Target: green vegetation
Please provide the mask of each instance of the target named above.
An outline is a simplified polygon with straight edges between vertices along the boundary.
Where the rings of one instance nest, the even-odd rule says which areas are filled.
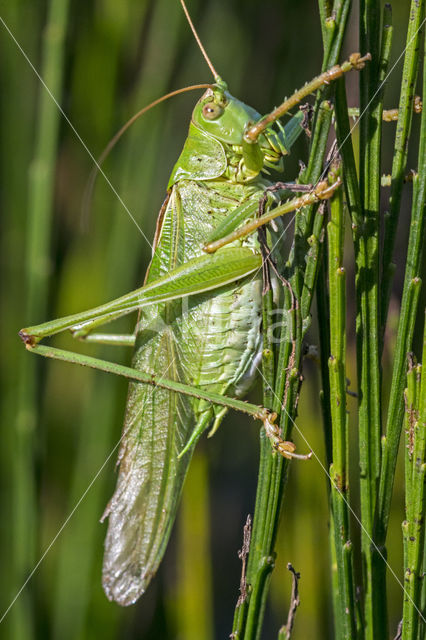
[[[421,93],[424,1],[396,2],[391,9],[374,0],[351,4],[350,0],[309,2],[191,1],[189,8],[206,49],[234,94],[264,114],[321,71],[344,59],[352,50],[373,55],[366,67],[327,87],[311,100],[316,106],[311,138],[300,139],[286,162],[285,180],[317,183],[328,156],[328,134],[335,129],[340,157],[333,158],[331,173],[345,181],[327,206],[314,206],[299,212],[281,251],[290,287],[283,284],[282,334],[278,337],[271,291],[264,295],[263,398],[259,387],[248,399],[277,411],[284,438],[295,440],[299,452],[314,451],[311,462],[288,461],[273,453],[265,435],[257,422],[233,411],[213,439],[199,442],[186,484],[180,516],[158,576],[138,603],[124,610],[107,600],[100,586],[104,528],[99,522],[115,483],[115,466],[127,386],[124,380],[70,364],[39,359],[25,352],[17,336],[18,328],[91,307],[138,287],[150,258],[150,246],[136,230],[129,211],[151,241],[168,177],[184,141],[196,93],[179,96],[148,113],[129,130],[103,166],[113,188],[100,176],[90,210],[82,208],[85,186],[94,162],[117,129],[136,111],[165,92],[211,78],[177,1],[85,2],[15,0],[3,7],[1,128],[2,228],[2,343],[0,482],[1,616],[20,593],[1,624],[0,635],[14,640],[96,638],[224,638],[233,631],[237,638],[288,637],[291,584],[288,561],[300,574],[298,606],[291,638],[394,639],[400,619],[402,640],[424,639],[426,615],[424,505],[426,383],[420,362],[425,362],[423,260],[426,182],[426,116],[413,113],[414,93]],[[127,349],[77,343],[65,335],[52,339],[52,345],[129,365]],[[247,599],[237,605],[244,523],[249,512],[253,515],[250,552],[246,562]],[[65,119],[10,35],[19,43],[66,115]],[[399,106],[398,123],[382,123],[382,110]],[[360,105],[361,123],[348,118],[348,106]],[[306,358],[306,344],[319,344],[319,357]],[[130,331],[133,319],[121,319],[118,330]],[[381,174],[391,174],[391,188],[381,187]],[[359,43],[353,38],[358,24],[354,9],[359,8]]]

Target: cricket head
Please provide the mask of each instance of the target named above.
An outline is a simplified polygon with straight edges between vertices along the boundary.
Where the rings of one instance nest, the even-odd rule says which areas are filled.
[[[198,128],[211,135],[218,140],[226,144],[241,146],[246,128],[259,120],[261,116],[256,110],[240,101],[229,93],[226,83],[217,77],[215,85],[208,89],[197,103],[193,111],[192,120]]]
[[[276,142],[277,136],[276,132],[267,131],[263,134],[253,143],[246,139],[245,134],[250,127],[262,120],[262,116],[253,108],[234,97],[229,93],[227,85],[221,78],[217,76],[215,84],[208,89],[197,103],[192,113],[192,123],[196,128],[214,139],[222,145],[228,159],[227,172],[227,177],[239,182],[248,182],[254,179],[267,167],[272,167],[278,168],[283,152],[284,147]]]
[[[280,133],[265,131],[253,140],[245,135],[253,126],[262,120],[260,114],[254,109],[232,96],[228,91],[227,85],[219,76],[203,45],[191,19],[184,0],[180,0],[186,18],[201,52],[216,82],[207,90],[194,109],[189,133],[194,138],[205,134],[217,143],[223,146],[223,151],[226,156],[225,172],[213,176],[225,177],[235,182],[248,182],[255,179],[267,166],[282,169],[281,157],[288,152]],[[169,182],[169,187],[180,177],[188,177],[191,173],[181,165],[181,160],[188,162],[188,149],[184,149],[183,155],[175,167]],[[200,179],[209,179],[216,172],[210,167],[205,173],[199,165],[194,174]],[[202,158],[197,157],[196,162],[202,162]],[[216,162],[216,169],[221,162]],[[198,129],[198,135],[193,129]],[[217,154],[212,149],[213,155]]]

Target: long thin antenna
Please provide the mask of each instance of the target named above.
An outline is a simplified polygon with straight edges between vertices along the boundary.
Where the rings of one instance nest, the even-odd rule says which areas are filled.
[[[203,46],[196,30],[194,26],[185,3],[184,0],[180,0],[183,9],[188,22],[190,26],[195,38],[198,45],[212,73],[215,80],[219,77]]]
[[[83,198],[82,210],[83,214],[83,221],[87,217],[91,202],[96,178],[101,166],[112,149],[128,128],[140,117],[149,110],[160,103],[172,97],[188,91],[210,88],[212,84],[198,84],[181,88],[173,91],[162,96],[140,110],[129,119],[118,131],[109,142],[97,160],[90,174]]]

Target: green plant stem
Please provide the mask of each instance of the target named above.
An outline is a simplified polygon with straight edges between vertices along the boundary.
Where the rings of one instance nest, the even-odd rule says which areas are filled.
[[[285,474],[289,463],[277,453],[269,449],[262,433],[258,486],[251,544],[247,570],[247,580],[251,590],[244,633],[244,640],[259,638],[262,625],[270,574],[274,566],[275,553],[274,549],[284,488]],[[286,391],[278,395],[277,380],[271,379],[270,359],[267,360],[267,367],[264,373],[264,397],[266,402],[272,401],[272,409],[280,413],[280,427],[284,438],[289,438],[291,431],[291,420],[295,417],[296,394],[299,378],[297,371],[297,364],[300,360],[300,344],[301,340],[300,324],[297,320],[297,310],[291,308],[293,301],[287,290],[285,308],[289,313],[289,328],[283,326],[280,352],[285,352],[287,367],[291,367],[286,378]],[[292,363],[294,345],[296,345],[296,362]],[[274,389],[272,399],[270,389]],[[279,385],[281,376],[277,376]],[[281,407],[282,402],[286,403]]]
[[[247,573],[247,581],[251,589],[243,635],[235,637],[253,640],[259,638],[263,622],[264,609],[268,590],[270,574],[274,567],[275,555],[273,551],[276,535],[276,529],[273,525],[274,516],[279,510],[282,495],[284,470],[288,466],[286,461],[278,454],[271,454],[271,449],[266,440],[265,436],[261,433],[261,443],[258,487],[256,497],[256,507]],[[261,522],[261,515],[265,515],[265,521]]]
[[[46,90],[39,86],[37,133],[33,158],[29,173],[28,206],[28,217],[26,223],[25,301],[25,317],[44,318],[47,306],[51,218],[53,209],[56,152],[60,113]],[[16,590],[20,588],[33,567],[36,559],[37,537],[38,526],[36,516],[37,508],[35,478],[36,448],[35,435],[38,419],[39,368],[33,360],[30,364],[23,353],[19,361],[19,383],[13,458],[12,501],[13,507],[11,527],[14,533],[12,544],[14,568],[13,575],[8,577]],[[64,44],[69,4],[68,0],[51,0],[43,36],[41,76],[56,100],[61,101],[64,64]],[[25,592],[12,619],[24,615],[24,621],[19,622],[12,635],[17,640],[21,637],[19,627],[26,640],[32,637],[34,621],[31,610],[21,611],[32,592]]]
[[[270,527],[270,517],[278,507],[276,503],[279,497],[280,479],[280,471],[284,461],[280,455],[272,452],[264,433],[261,432],[260,449],[259,479],[257,488],[256,505],[246,578],[249,589],[249,597],[238,605],[235,612],[232,638],[255,638],[261,629],[269,579],[270,574],[274,566],[273,540],[266,538],[271,534],[275,539],[275,533]],[[263,388],[263,401],[265,406],[272,409],[276,403],[274,399],[274,378],[275,374],[274,357],[273,326],[273,295],[269,280],[268,264],[264,264],[263,320],[263,349],[262,366]]]
[[[312,232],[307,239],[308,250],[306,256],[306,267],[304,276],[301,300],[301,312],[304,323],[304,331],[306,328],[306,324],[310,319],[310,312],[313,294],[316,288],[317,280],[319,276],[319,266],[321,263],[323,244],[322,236],[325,223],[325,214],[326,208],[324,202],[322,206],[318,207],[314,220]]]
[[[347,1],[334,0],[332,4],[330,0],[318,0],[318,4],[321,21],[321,25],[324,51],[323,64],[322,71],[335,64],[339,57],[351,3]]]
[[[425,521],[424,516],[426,500],[425,487],[426,463],[425,459],[426,445],[426,384],[421,365],[410,362],[407,377],[407,388],[405,392],[405,441],[406,484],[405,488],[406,504],[406,518],[402,525],[404,552],[404,596],[403,611],[402,640],[416,640],[418,636],[419,622],[419,610],[421,606],[422,566],[425,537]],[[423,362],[426,357],[426,325],[424,329]]]
[[[326,467],[330,470],[333,457],[332,452],[332,422],[330,402],[331,392],[328,359],[331,352],[330,339],[330,323],[328,322],[330,305],[327,280],[328,266],[327,253],[323,252],[320,267],[320,271],[316,290],[317,296],[317,311],[319,331],[321,377],[322,389],[320,393],[320,399],[323,421],[326,456]],[[330,562],[331,570],[332,599],[333,605],[335,633],[336,638],[342,638],[343,621],[347,616],[338,615],[341,603],[339,583],[339,576],[335,539],[335,528],[333,514],[331,510],[329,534]],[[327,479],[327,489],[329,493],[329,499],[331,502],[330,491],[331,486]]]
[[[253,404],[200,389],[171,380],[154,376],[116,363],[98,359],[90,356],[43,345],[38,345],[30,349],[30,352],[49,358],[88,367],[101,371],[114,374],[126,378],[130,381],[148,384],[212,402],[213,403],[240,411],[254,417],[258,416],[260,407]]]
[[[361,209],[359,187],[354,155],[350,133],[347,106],[345,87],[343,83],[339,82],[336,89],[336,133],[343,165],[344,181],[344,185],[346,196],[346,200],[351,219],[353,235],[356,241],[358,236],[358,228],[361,223],[360,218],[360,211]],[[364,623],[359,620],[358,628],[360,632],[364,630]],[[340,629],[338,624],[337,629]]]
[[[288,462],[271,449],[262,431],[259,474],[253,529],[247,572],[247,581],[250,586],[249,600],[241,605],[235,616],[233,632],[235,638],[253,639],[258,638],[261,630],[270,574],[274,565],[274,548],[281,508]],[[300,380],[299,370],[301,357],[301,344],[304,331],[303,327],[308,326],[308,322],[302,323],[301,306],[288,287],[284,287],[284,309],[285,319],[282,324],[282,332],[276,370],[276,377],[274,381],[274,359],[272,355],[274,346],[271,340],[271,292],[267,291],[264,297],[264,356],[263,360],[264,398],[265,405],[270,407],[280,415],[280,426],[283,438],[289,439],[296,414]],[[306,265],[306,272],[311,274],[315,282],[316,274],[311,270],[319,268],[315,250],[308,258]],[[319,240],[324,221],[323,212],[318,212],[313,225]]]
[[[426,620],[426,587],[424,578],[423,578],[421,587],[420,602],[420,610],[424,619]],[[423,577],[425,575],[426,563],[426,536],[425,534],[423,544],[423,552],[422,573]],[[418,637],[418,640],[424,640],[426,636],[426,625],[424,622],[420,626]],[[425,361],[423,354],[422,363]]]
[[[274,404],[273,408],[281,414],[280,425],[283,438],[289,438],[293,425],[300,382],[299,370],[301,354],[301,340],[310,323],[310,305],[318,271],[318,260],[320,233],[324,220],[322,213],[313,216],[318,207],[306,207],[296,219],[295,238],[287,265],[286,276],[290,281],[296,301],[296,308],[287,287],[285,291],[285,312],[293,329],[284,328],[277,360]],[[264,434],[261,432],[261,444],[259,474],[251,547],[247,571],[247,579],[251,586],[245,628],[234,632],[236,637],[252,640],[259,638],[263,620],[263,612],[267,593],[268,577],[273,566],[273,553],[288,463],[276,454],[271,454],[270,447],[266,446]],[[315,126],[308,165],[300,178],[301,182],[315,182],[320,179],[332,113],[331,105],[323,98],[334,89],[328,87],[318,95]],[[322,16],[328,22],[322,26],[328,34],[324,44],[324,56],[323,69],[337,63],[350,2],[339,3],[338,11],[333,14],[327,10],[325,2],[320,1]],[[281,411],[283,401],[285,410]]]
[[[422,34],[420,28],[424,15],[425,0],[412,0],[408,26],[399,104],[393,157],[390,202],[389,212],[385,216],[382,267],[382,282],[380,316],[381,339],[383,340],[387,316],[395,265],[392,261],[394,248],[407,160],[408,143],[413,115],[413,103],[419,63],[419,51]]]
[[[403,395],[406,372],[406,354],[411,348],[413,338],[417,307],[421,285],[422,267],[422,258],[424,247],[426,188],[426,114],[423,110],[421,121],[420,140],[418,158],[418,172],[413,178],[413,195],[409,236],[402,298],[397,335],[388,411],[386,425],[386,440],[384,446],[380,482],[377,515],[377,542],[382,545],[386,539],[392,495],[394,477],[404,410]],[[426,65],[424,65],[423,90],[423,101],[426,97]]]
[[[331,417],[330,404],[328,400],[330,396],[330,386],[328,366],[328,358],[331,350],[330,343],[330,329],[328,321],[329,300],[327,278],[328,267],[327,262],[327,255],[325,251],[320,263],[319,274],[316,291],[317,297],[317,309],[319,333],[320,355],[321,378],[322,388],[320,395],[321,408],[323,417],[324,436],[327,468],[329,468],[332,461],[332,440]]]
[[[326,258],[323,254],[321,241],[317,257],[319,263],[318,278],[318,283],[316,287],[321,358],[321,376],[323,388],[320,399],[322,407],[327,466],[331,463],[331,419],[329,402],[325,399],[329,398],[329,379],[327,362],[330,351],[329,325],[326,321],[328,310],[328,300]],[[350,2],[335,2],[332,7],[330,2],[325,0],[319,0],[318,4],[320,16],[324,51],[322,71],[338,58],[345,27],[350,6]],[[331,118],[331,105],[327,100],[323,100],[324,93],[317,101],[318,112],[316,113],[317,125],[324,136],[328,135]],[[322,167],[322,157],[314,147],[314,140],[313,145],[313,152],[310,158],[311,164],[307,169],[306,173],[317,178],[321,175]],[[306,304],[312,295],[312,289],[308,289],[305,282],[302,297],[302,316],[307,318],[306,309]],[[318,139],[318,147],[322,149],[323,141]],[[321,162],[318,161],[321,156]]]
[[[383,36],[384,47],[380,53],[380,9],[377,0],[362,0],[360,10],[360,49],[369,51],[373,57],[371,63],[360,76],[360,112],[364,114],[360,122],[360,189],[361,207],[357,231],[354,236],[356,266],[357,330],[357,356],[359,408],[360,488],[362,529],[361,542],[364,570],[364,619],[366,640],[378,640],[387,636],[386,592],[383,572],[378,567],[383,563],[378,551],[371,543],[373,535],[374,514],[380,470],[381,446],[381,384],[379,322],[379,222],[380,200],[380,158],[383,100],[380,84],[381,76],[385,73],[388,54],[386,48],[387,36]]]
[[[175,613],[179,621],[178,628],[182,638],[186,640],[213,640],[214,631],[212,581],[212,566],[210,548],[210,538],[211,524],[209,515],[208,465],[206,452],[198,448],[193,457],[183,493],[180,515],[178,523],[179,527],[177,563],[180,577],[179,582],[181,586],[172,599],[176,608]]]
[[[262,432],[260,458],[259,477],[251,546],[247,571],[247,580],[251,587],[250,597],[247,607],[247,616],[243,634],[233,637],[242,637],[246,640],[258,638],[260,633],[270,574],[274,565],[274,548],[282,502],[288,461],[275,453],[268,447]],[[275,383],[273,377],[271,353],[273,347],[266,338],[267,347],[264,351],[264,402],[269,406],[280,415],[280,428],[284,439],[289,440],[296,415],[300,381],[299,371],[302,351],[302,338],[308,326],[309,306],[312,296],[307,292],[306,306],[298,302],[296,286],[300,279],[295,276],[291,279],[292,293],[284,286],[284,313],[286,317],[282,325],[282,331],[277,362]],[[312,251],[308,253],[305,265],[309,283],[306,288],[301,288],[305,292],[311,291],[315,283],[318,267],[318,248],[324,224],[323,211],[318,209],[312,225],[310,240]],[[268,336],[268,316],[264,314],[264,335]],[[296,263],[292,273],[299,274],[302,265]],[[306,317],[300,312],[303,307]],[[234,625],[234,634],[239,630]],[[270,388],[274,389],[272,397]]]
[[[332,435],[332,463],[330,467],[330,485],[335,554],[337,566],[337,580],[333,586],[338,589],[334,596],[337,638],[341,639],[356,638],[355,607],[352,561],[352,545],[350,541],[349,520],[348,421],[346,408],[346,279],[343,261],[344,218],[342,191],[338,191],[333,197],[330,204],[331,217],[327,226],[328,254],[330,341],[329,374]]]
[[[338,63],[342,43],[345,32],[348,16],[351,4],[350,0],[336,0],[332,3],[328,0],[318,0],[318,4],[320,16],[323,41],[323,53],[322,72]],[[318,92],[315,104],[315,115],[313,127],[314,133],[311,145],[308,165],[305,170],[301,173],[300,182],[305,183],[316,183],[320,178],[323,172],[323,165],[326,143],[331,123],[332,109],[329,99],[334,94],[334,83]],[[296,220],[295,239],[294,249],[298,258],[307,253],[307,242],[311,232],[313,213],[315,207],[306,207],[304,216],[298,216]],[[293,256],[290,254],[290,263]]]
[[[336,89],[336,104],[335,108],[336,122],[336,134],[342,161],[344,184],[347,205],[350,213],[352,230],[356,243],[358,240],[359,228],[362,224],[360,217],[361,205],[358,179],[354,155],[350,133],[346,95],[344,83],[338,82]],[[364,630],[364,624],[358,620],[358,628]],[[342,626],[341,620],[337,627],[337,631]]]

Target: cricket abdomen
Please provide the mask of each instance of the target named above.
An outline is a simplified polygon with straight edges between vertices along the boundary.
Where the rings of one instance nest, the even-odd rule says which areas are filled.
[[[261,298],[262,276],[260,272],[214,291],[185,298],[181,301],[181,311],[175,322],[175,330],[178,334],[181,362],[186,374],[188,384],[205,387],[212,391],[224,394],[235,394],[242,378],[247,377],[252,363],[261,348],[260,326],[261,320]],[[203,183],[184,179],[173,188],[149,276],[157,277],[170,267],[170,254],[176,256],[175,266],[201,254],[205,240],[223,219],[246,200],[253,198],[257,202],[264,189],[264,184],[249,187],[237,184],[231,185],[224,181],[210,181]],[[255,251],[259,250],[256,239],[252,237],[236,243],[250,247]],[[194,409],[199,404],[194,401]]]

